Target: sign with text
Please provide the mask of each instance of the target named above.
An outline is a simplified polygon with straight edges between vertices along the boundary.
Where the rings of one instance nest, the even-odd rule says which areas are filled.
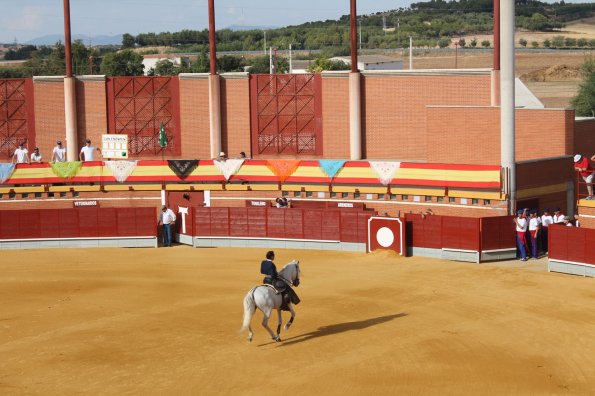
[[[96,200],[82,200],[78,201],[73,201],[73,205],[75,208],[80,207],[99,207],[99,202]]]
[[[102,154],[103,158],[120,159],[124,159],[128,158],[128,135],[122,134],[102,134]]]

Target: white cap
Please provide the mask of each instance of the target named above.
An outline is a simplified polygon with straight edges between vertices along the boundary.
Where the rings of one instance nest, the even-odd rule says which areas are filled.
[[[224,153],[223,151],[219,153],[220,158],[221,157],[225,156],[225,151]]]
[[[582,157],[580,154],[576,154],[575,156],[574,154],[574,161],[575,163],[580,161]]]

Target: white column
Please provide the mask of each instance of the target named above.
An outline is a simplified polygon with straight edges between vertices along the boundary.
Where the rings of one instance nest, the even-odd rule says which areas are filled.
[[[412,70],[413,68],[412,60],[413,58],[413,51],[412,47],[413,43],[412,36],[410,36],[409,55],[409,70]]]
[[[509,214],[513,214],[516,204],[516,185],[515,152],[515,87],[514,83],[515,77],[515,42],[514,38],[515,24],[515,5],[513,0],[501,0],[500,5],[501,27],[501,63],[500,80],[501,94],[500,98],[501,104],[501,166],[509,170],[509,179],[508,188],[505,192],[508,196]]]
[[[64,84],[65,114],[65,130],[66,134],[65,138],[67,159],[69,161],[78,161],[78,152],[77,125],[76,102],[76,79],[73,77],[64,77]]]
[[[221,124],[220,101],[220,77],[216,74],[209,74],[209,114],[210,136],[210,152],[211,158],[217,158],[221,150]]]
[[[361,93],[360,72],[351,72],[349,75],[349,105],[350,113],[349,111],[350,127],[350,160],[361,160],[362,156],[361,143]]]

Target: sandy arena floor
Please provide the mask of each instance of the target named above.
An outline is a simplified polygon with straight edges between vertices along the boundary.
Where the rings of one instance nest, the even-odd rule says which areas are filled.
[[[297,291],[302,299],[293,328],[282,333],[283,343],[273,343],[259,323],[263,315],[259,311],[253,321],[255,340],[248,344],[245,334],[238,334],[242,317],[242,298],[260,280],[259,263],[266,249],[196,249],[178,245],[170,249],[89,249],[2,251],[0,262],[0,395],[100,395],[151,394],[206,395],[338,395],[449,394],[453,395],[564,394],[593,394],[595,379],[595,279],[544,272],[542,261],[521,268],[519,262],[497,265],[479,265],[421,258],[397,258],[385,252],[374,254],[277,250],[277,267],[295,258],[301,259],[302,282]]]

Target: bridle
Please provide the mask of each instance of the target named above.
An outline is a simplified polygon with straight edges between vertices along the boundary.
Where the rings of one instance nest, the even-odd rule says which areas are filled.
[[[279,278],[283,280],[286,283],[291,286],[298,287],[300,283],[299,276],[299,266],[300,265],[296,264],[296,276],[295,280],[289,280],[279,275]]]

